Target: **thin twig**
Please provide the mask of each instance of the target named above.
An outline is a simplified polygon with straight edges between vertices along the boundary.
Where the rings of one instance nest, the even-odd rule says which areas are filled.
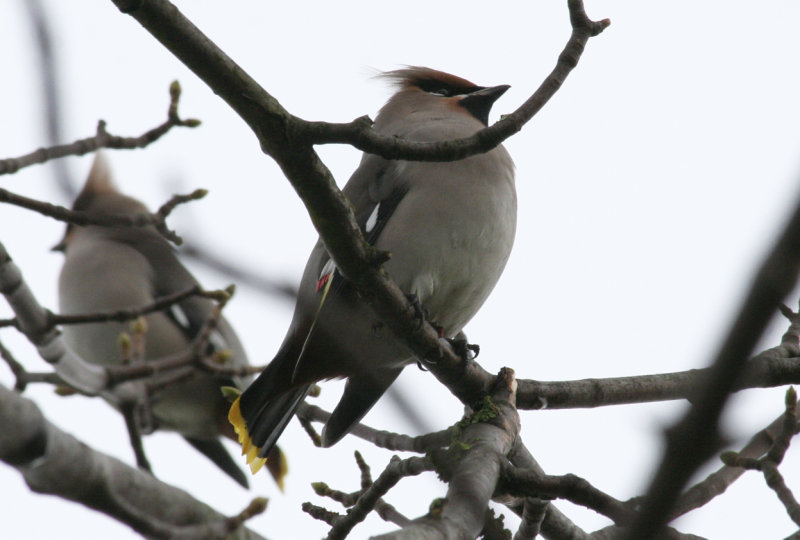
[[[328,540],[342,539],[346,537],[355,526],[366,518],[369,512],[373,510],[380,499],[404,477],[417,475],[433,469],[432,463],[426,458],[413,457],[403,460],[394,455],[388,466],[368,489],[364,491],[347,515],[339,517],[334,523],[327,537]]]
[[[773,441],[765,456],[757,459],[734,452],[726,452],[721,455],[722,462],[731,467],[740,467],[761,472],[767,484],[774,492],[785,508],[789,516],[796,524],[800,526],[800,505],[780,472],[778,467],[782,461],[794,435],[798,432],[797,415],[797,394],[791,386],[786,393],[784,414],[782,416],[782,428]]]
[[[379,447],[394,451],[407,451],[423,453],[435,448],[439,448],[450,444],[458,427],[452,426],[445,430],[414,437],[402,434],[375,429],[360,423],[350,430],[349,434],[370,442]],[[296,413],[301,422],[307,422],[310,427],[310,421],[325,422],[330,418],[330,413],[316,406],[303,402]],[[316,433],[312,427],[312,432]]]
[[[152,468],[144,450],[141,431],[137,422],[136,403],[122,403],[120,411],[124,419],[129,437],[129,441],[134,452],[137,464],[140,469],[152,473]]]
[[[669,520],[674,519],[706,504],[714,498],[722,493],[746,471],[742,468],[725,465],[724,466],[690,488],[685,491],[677,501]],[[782,414],[768,426],[753,436],[743,448],[737,452],[738,456],[749,458],[758,458],[768,452],[784,423],[785,416]]]
[[[166,227],[166,218],[175,207],[190,201],[199,200],[207,194],[207,190],[198,189],[189,194],[181,195],[175,195],[154,214],[143,213],[131,214],[101,214],[71,210],[58,205],[25,197],[0,188],[0,201],[31,210],[60,221],[81,226],[94,225],[113,227],[142,227],[153,226],[167,239],[179,246],[182,242],[180,236]]]
[[[560,498],[593,510],[612,519],[616,524],[623,525],[630,522],[634,514],[625,504],[596,488],[584,479],[572,474],[558,476],[544,475],[531,470],[520,469],[508,463],[504,463],[501,475],[501,492],[508,493],[518,496],[548,498]]]
[[[165,122],[137,137],[125,137],[113,135],[106,131],[106,123],[102,119],[98,123],[97,130],[94,136],[78,140],[71,143],[42,148],[22,156],[0,160],[0,175],[11,174],[25,167],[46,162],[52,159],[68,156],[80,156],[97,150],[101,148],[124,149],[138,149],[143,148],[156,141],[174,127],[178,126],[194,128],[200,125],[200,121],[196,119],[190,119],[184,120],[179,117],[177,110],[181,89],[177,80],[170,85],[170,102],[168,110],[168,117]]]
[[[310,122],[292,116],[289,124],[298,137],[311,139],[312,144],[341,143],[349,144],[367,153],[376,154],[388,159],[400,159],[418,161],[454,161],[491,150],[516,133],[554,96],[578,62],[589,39],[598,35],[610,25],[610,20],[593,21],[589,19],[580,0],[568,0],[572,28],[572,35],[558,59],[556,66],[530,98],[512,113],[504,116],[501,120],[469,137],[440,142],[399,141],[395,138],[379,134],[371,128],[372,122],[368,117],[361,117],[349,123],[341,124],[322,122]]]
[[[8,348],[0,341],[0,356],[8,365],[15,377],[15,384],[14,389],[22,393],[30,383],[46,383],[54,385],[66,385],[65,381],[56,373],[48,372],[50,373],[28,372],[20,362],[19,363]]]
[[[217,301],[229,295],[223,290],[206,291],[199,285],[194,285],[188,289],[160,297],[150,303],[139,306],[112,311],[94,313],[65,315],[61,314],[51,314],[51,320],[53,325],[65,325],[103,322],[124,322],[133,320],[141,316],[166,309],[190,297],[195,296],[211,299]]]

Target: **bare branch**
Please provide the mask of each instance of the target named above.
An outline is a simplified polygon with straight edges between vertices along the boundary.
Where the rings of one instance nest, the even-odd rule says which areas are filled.
[[[554,96],[578,62],[589,39],[599,34],[611,24],[608,18],[597,22],[589,20],[581,0],[569,0],[569,5],[572,34],[559,57],[556,66],[529,99],[516,110],[493,125],[482,130],[470,137],[447,141],[431,143],[408,141],[399,141],[395,138],[382,135],[371,129],[372,121],[367,117],[362,117],[346,124],[335,124],[323,122],[308,122],[295,117],[291,118],[290,126],[296,131],[298,137],[311,139],[312,144],[346,143],[368,153],[380,155],[385,158],[419,161],[454,161],[491,150],[516,133]]]
[[[15,377],[15,390],[20,392],[24,391],[28,383],[45,382],[56,385],[64,384],[64,382],[56,373],[32,373],[27,371],[21,363],[19,363],[9,349],[0,341],[0,356],[7,364]]]
[[[618,540],[625,533],[626,529],[618,526],[610,526],[591,533],[585,537],[589,540]],[[656,536],[657,540],[708,540],[703,537],[687,533],[682,533],[668,526]]]
[[[421,474],[426,471],[433,470],[433,466],[427,459],[416,457],[401,460],[397,457],[393,456],[388,466],[371,486],[363,492],[347,515],[339,517],[333,522],[333,526],[327,537],[328,540],[341,539],[345,538],[354,527],[363,520],[378,504],[381,498],[404,477]]]
[[[387,503],[381,498],[375,498],[374,484],[369,471],[369,467],[358,452],[354,452],[359,468],[362,472],[361,490],[351,493],[346,493],[332,489],[327,484],[320,482],[313,483],[312,487],[317,495],[330,498],[346,507],[352,507],[361,501],[362,505],[372,504],[372,509],[383,519],[403,527],[411,521],[401,514],[391,505]],[[422,460],[404,462],[399,466],[395,461],[400,459],[394,457],[385,472],[390,470],[399,477],[390,485],[385,479],[378,478],[382,483],[390,489],[401,477],[418,474],[426,470],[431,470],[432,466],[429,462]],[[338,517],[329,522],[335,529],[350,526],[339,520]],[[326,520],[335,514],[323,512],[319,514]],[[366,502],[361,498],[365,496],[369,499]],[[364,507],[368,513],[369,508]],[[380,487],[376,489],[385,489]]]
[[[80,156],[97,150],[101,148],[124,149],[138,149],[143,148],[156,141],[174,127],[178,126],[194,128],[200,125],[200,121],[196,119],[190,119],[184,120],[179,117],[177,110],[181,89],[178,82],[174,81],[170,86],[170,104],[168,110],[168,117],[165,122],[137,137],[125,137],[109,134],[106,130],[106,123],[102,119],[98,123],[96,134],[92,137],[78,140],[68,144],[54,146],[40,149],[20,157],[0,160],[0,175],[11,174],[25,167],[46,162],[52,159],[68,156]]]
[[[439,476],[448,482],[447,495],[435,512],[414,521],[402,530],[379,537],[385,540],[403,538],[475,538],[484,526],[484,517],[489,501],[495,493],[503,463],[513,448],[520,429],[519,418],[515,408],[515,396],[516,386],[513,369],[503,368],[497,376],[491,397],[487,396],[482,407],[474,412],[470,418],[462,422],[462,434],[445,450],[434,450],[428,454]]]
[[[31,210],[60,221],[82,226],[95,225],[114,227],[142,227],[153,226],[167,239],[178,245],[182,243],[180,236],[166,227],[166,218],[174,208],[181,204],[206,197],[207,190],[198,189],[189,194],[183,195],[175,195],[154,214],[143,213],[131,214],[106,214],[100,215],[83,211],[70,210],[64,207],[22,196],[0,188],[0,201]]]
[[[230,296],[225,290],[206,291],[199,285],[195,285],[186,290],[160,297],[151,303],[140,306],[100,313],[77,314],[71,315],[51,314],[51,322],[55,325],[64,325],[97,322],[123,322],[132,320],[147,314],[163,310],[188,298],[195,296],[219,301]]]
[[[535,540],[536,536],[540,534],[541,525],[544,520],[550,501],[532,497],[525,498],[523,509],[522,520],[513,540]]]
[[[17,469],[34,492],[57,496],[80,503],[124,523],[144,536],[157,538],[162,537],[159,532],[189,525],[201,525],[228,519],[183,491],[163,483],[151,475],[131,467],[112,457],[96,451],[48,422],[33,402],[0,385],[0,456],[0,460]],[[238,539],[261,539],[259,535],[245,529],[238,529],[232,536]]]
[[[544,519],[541,525],[541,535],[548,539],[586,540],[587,534],[579,527],[570,520],[553,504],[548,504]],[[544,470],[530,453],[520,437],[517,437],[508,458],[512,465],[520,469],[530,470],[542,475],[546,474]],[[524,510],[512,504],[518,501],[512,501],[511,509],[522,515]]]
[[[724,452],[721,456],[722,461],[728,466],[761,471],[767,484],[775,493],[786,509],[789,516],[796,524],[800,525],[800,505],[785,481],[778,468],[783,459],[792,439],[798,430],[797,415],[797,394],[791,386],[786,392],[785,411],[781,418],[782,429],[778,432],[765,456],[757,459],[739,454],[735,452]]]
[[[625,538],[631,540],[644,540],[652,538],[665,525],[677,498],[693,472],[712,455],[719,445],[718,422],[729,395],[735,388],[756,345],[767,325],[796,283],[800,272],[800,206],[798,201],[793,214],[771,251],[761,265],[749,292],[715,359],[702,390],[692,401],[693,405],[684,418],[667,432],[667,444],[664,455],[644,500],[641,513]]]
[[[15,314],[20,329],[30,342],[36,346],[40,356],[54,367],[59,375],[70,385],[82,392],[95,395],[107,388],[108,378],[106,371],[102,368],[84,361],[68,348],[60,334],[50,323],[49,312],[41,306],[24,280],[21,272],[11,259],[2,243],[0,243],[0,290]]]
[[[449,445],[457,430],[458,426],[452,426],[446,430],[423,435],[416,437],[375,429],[359,423],[348,433],[370,442],[381,448],[396,451],[410,451],[422,453]],[[297,411],[297,416],[302,421],[326,422],[330,418],[330,413],[307,403],[303,403]]]
[[[301,509],[315,519],[322,521],[332,526],[336,520],[343,516],[339,514],[328,510],[322,507],[306,502],[301,505]]]
[[[282,135],[290,138],[288,145],[298,143],[307,146],[328,143],[346,143],[366,152],[380,155],[388,159],[402,159],[418,161],[454,161],[490,150],[521,129],[549,100],[559,89],[570,72],[576,66],[589,39],[601,33],[611,22],[607,19],[597,22],[591,21],[587,16],[581,0],[568,0],[572,33],[559,58],[556,66],[532,96],[512,114],[508,115],[491,127],[483,129],[471,137],[440,143],[424,143],[403,141],[373,132],[369,117],[361,117],[348,124],[337,124],[321,122],[308,122],[292,115],[175,8],[162,0],[113,0],[119,9],[133,17],[222,97],[251,126],[262,141],[265,151],[281,162],[273,152],[281,153],[285,151],[263,143],[265,137],[275,143],[275,134],[265,133],[263,124],[259,129],[253,124],[258,117],[267,122],[271,131],[275,123],[283,124]]]
[[[641,403],[691,398],[699,386],[705,383],[710,375],[710,368],[668,373],[611,378],[597,378],[568,381],[538,381],[519,378],[518,409],[546,409],[589,408],[612,405]],[[784,357],[774,354],[775,348],[755,357],[747,363],[741,376],[733,386],[732,391],[756,388],[768,388],[790,384],[800,384],[800,357]]]
[[[230,538],[232,533],[240,529],[246,520],[262,513],[266,510],[268,500],[258,496],[250,502],[247,507],[238,514],[234,516],[207,522],[206,523],[164,527],[155,534],[151,534],[152,537],[167,540],[217,540]]]
[[[673,519],[692,510],[703,506],[715,497],[725,492],[728,487],[746,471],[742,468],[725,465],[700,482],[685,491],[678,500],[670,519]],[[782,414],[768,426],[752,437],[744,447],[736,453],[740,456],[746,458],[759,458],[769,450],[784,424],[786,416]]]
[[[596,488],[583,478],[570,474],[559,476],[542,475],[533,471],[520,469],[505,463],[501,475],[502,481],[501,492],[523,497],[560,498],[591,509],[612,519],[615,523],[622,525],[629,523],[634,515],[633,511],[625,507],[623,503]]]
[[[135,456],[137,465],[142,470],[152,473],[152,468],[144,450],[142,435],[136,413],[136,403],[130,402],[126,402],[122,404],[120,411],[123,417],[129,437],[129,440]]]

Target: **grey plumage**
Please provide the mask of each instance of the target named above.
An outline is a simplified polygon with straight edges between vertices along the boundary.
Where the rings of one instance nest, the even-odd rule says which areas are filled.
[[[516,200],[513,161],[501,145],[490,152],[454,162],[441,163],[389,160],[367,153],[343,190],[369,243],[392,254],[384,268],[403,291],[417,296],[432,323],[441,328],[442,336],[454,337],[481,307],[499,278],[512,248],[516,222]],[[320,240],[312,250],[302,278],[295,312],[286,337],[272,362],[235,404],[230,417],[246,450],[255,446],[259,457],[267,455],[312,382],[337,377],[349,378],[343,396],[323,430],[323,445],[333,445],[371,408],[407,364],[417,361],[413,354],[377,317],[337,271]],[[472,135],[485,125],[491,105],[508,87],[483,88],[458,77],[426,68],[408,68],[383,75],[400,88],[376,116],[374,129],[383,134],[416,141],[439,141]],[[329,293],[316,316],[328,280],[332,280]]]
[[[61,246],[66,257],[59,278],[59,300],[61,313],[69,314],[102,312],[145,305],[159,297],[187,290],[198,282],[178,260],[171,245],[153,228],[79,226],[69,225]],[[151,395],[152,415],[158,429],[176,431],[241,485],[247,487],[247,479],[219,440],[220,433],[232,438],[233,434],[225,418],[228,406],[220,391],[222,385],[245,386],[246,381],[219,379],[197,370],[187,378],[171,384]],[[212,313],[213,305],[209,299],[190,297],[169,309],[146,316],[145,357],[149,360],[183,352]],[[134,214],[148,211],[142,203],[119,192],[113,184],[108,166],[98,153],[85,186],[75,202],[74,209],[94,214]],[[107,365],[119,363],[121,356],[119,336],[127,327],[127,323],[106,322],[64,326],[65,341],[86,361]],[[230,350],[232,365],[247,365],[247,356],[233,328],[221,317],[211,343],[218,348]]]

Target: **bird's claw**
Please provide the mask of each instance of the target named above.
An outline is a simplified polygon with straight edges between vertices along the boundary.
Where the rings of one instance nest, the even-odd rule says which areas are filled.
[[[453,349],[463,360],[468,361],[472,359],[477,358],[480,352],[480,346],[477,344],[472,344],[468,342],[466,335],[462,332],[461,332],[453,338],[449,338],[447,341],[449,342]]]
[[[421,329],[424,323],[428,318],[429,313],[427,311],[421,303],[418,296],[414,292],[406,295],[407,298],[411,306],[414,310],[415,316],[418,321],[417,330]]]

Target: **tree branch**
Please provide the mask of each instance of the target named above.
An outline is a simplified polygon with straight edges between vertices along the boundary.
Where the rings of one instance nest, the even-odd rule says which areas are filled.
[[[706,504],[722,493],[745,472],[744,468],[725,465],[706,478],[685,491],[678,499],[669,520],[674,519]],[[786,416],[782,414],[768,426],[753,436],[747,444],[738,451],[737,455],[747,458],[758,458],[765,454],[777,438],[784,424]]]
[[[335,540],[344,539],[354,527],[365,519],[367,515],[382,502],[382,497],[404,477],[418,475],[433,468],[430,462],[424,458],[414,457],[402,460],[394,455],[389,464],[376,481],[372,483],[360,493],[355,503],[349,510],[347,514],[334,520],[332,528],[327,536],[327,540]]]
[[[785,411],[781,419],[781,428],[773,440],[766,454],[758,459],[746,456],[736,452],[724,452],[721,456],[722,461],[729,467],[740,467],[747,470],[755,470],[761,472],[767,484],[774,492],[784,506],[789,516],[796,524],[800,526],[800,505],[791,490],[786,484],[783,476],[778,468],[783,459],[792,439],[798,431],[797,414],[797,395],[794,389],[790,387],[786,392],[785,405]]]
[[[495,493],[503,463],[513,447],[520,430],[519,418],[515,406],[516,383],[513,370],[504,367],[496,378],[491,398],[487,396],[483,407],[462,423],[462,434],[445,450],[435,450],[429,453],[437,472],[448,484],[447,495],[438,508],[399,531],[380,536],[382,540],[429,538],[475,538],[484,526],[484,517],[489,501]]]
[[[532,497],[525,498],[523,509],[522,520],[514,536],[513,540],[534,540],[539,534],[541,529],[541,525],[544,520],[549,505],[549,501]]]
[[[597,378],[567,381],[538,381],[527,379],[519,379],[520,390],[518,396],[520,410],[588,408],[615,405],[642,403],[682,399],[690,399],[707,380],[710,375],[710,368],[668,373],[612,378]],[[747,363],[741,376],[733,386],[732,391],[759,388],[769,388],[790,384],[800,384],[800,357],[781,357],[769,354],[759,354]]]
[[[184,291],[160,297],[153,302],[145,305],[107,312],[63,315],[49,312],[50,324],[54,326],[98,322],[126,322],[147,314],[162,310],[193,296],[198,296],[218,301],[224,296],[228,296],[227,292],[222,290],[206,291],[198,284]],[[0,319],[0,328],[8,326],[18,326],[17,318],[10,319]]]
[[[138,149],[143,148],[156,141],[174,127],[178,126],[194,128],[200,125],[200,121],[196,119],[181,119],[178,114],[178,106],[181,90],[178,81],[174,81],[170,86],[170,104],[168,110],[168,117],[165,122],[137,137],[124,137],[111,134],[106,131],[106,123],[102,120],[98,121],[96,134],[92,137],[78,140],[71,143],[42,148],[28,154],[19,157],[0,160],[0,175],[11,174],[23,168],[36,164],[44,163],[52,159],[73,155],[80,156],[97,150],[101,148],[126,149]]]
[[[365,116],[345,124],[336,124],[324,122],[309,122],[292,116],[292,127],[299,137],[311,139],[312,144],[341,143],[349,144],[367,153],[376,154],[388,159],[400,159],[418,161],[454,161],[491,150],[516,133],[554,96],[578,62],[589,39],[600,34],[611,22],[607,19],[595,22],[589,19],[580,0],[569,0],[570,18],[572,26],[572,34],[559,57],[556,66],[530,98],[512,113],[504,116],[501,120],[469,137],[441,142],[428,143],[400,140],[380,134],[371,129],[371,120]]]
[[[694,471],[712,455],[719,445],[718,422],[729,395],[736,388],[754,348],[770,320],[794,286],[800,272],[800,200],[790,219],[770,252],[762,263],[736,318],[720,348],[703,384],[692,400],[693,406],[679,423],[668,430],[665,453],[644,500],[641,513],[625,537],[629,540],[646,540],[654,537],[667,521],[677,498]]]
[[[349,434],[370,442],[378,447],[395,451],[410,451],[422,453],[427,452],[435,448],[440,448],[449,445],[458,429],[455,425],[445,430],[414,437],[402,434],[375,429],[357,422]],[[301,421],[327,422],[331,414],[314,405],[302,403],[296,414]]]
[[[198,189],[189,194],[181,195],[175,195],[168,201],[162,205],[156,213],[118,214],[100,214],[71,210],[64,207],[22,196],[0,188],[0,201],[38,212],[43,215],[60,221],[82,226],[95,225],[114,227],[140,227],[153,226],[167,239],[178,245],[182,243],[180,236],[166,227],[166,218],[177,205],[204,198],[208,190]]]
[[[24,280],[20,270],[12,261],[3,244],[0,242],[0,293],[4,295],[15,314],[20,331],[36,346],[40,356],[54,367],[58,374],[69,384],[80,391],[93,395],[98,394],[107,387],[108,375],[102,367],[90,364],[84,361],[68,348],[58,330],[50,324],[48,311],[41,306]]]
[[[0,385],[0,459],[8,465],[17,469],[34,492],[54,495],[76,502],[103,513],[129,526],[144,536],[155,538],[180,538],[183,527],[192,527],[195,531],[218,527],[229,519],[179,489],[166,484],[147,473],[133,468],[110,456],[97,452],[47,421],[33,402]],[[231,538],[252,540],[261,539],[256,533],[239,527]],[[204,538],[198,534],[184,538]]]

